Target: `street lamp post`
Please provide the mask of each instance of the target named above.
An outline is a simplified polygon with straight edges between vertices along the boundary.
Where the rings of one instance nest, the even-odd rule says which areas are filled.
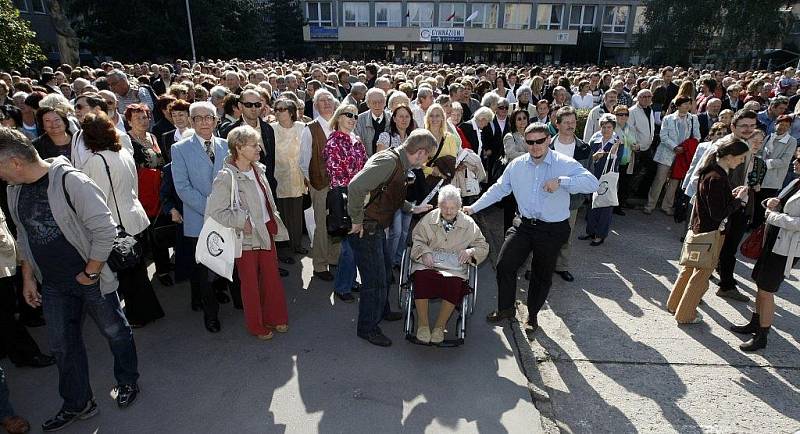
[[[193,29],[190,9],[189,0],[185,0],[185,4],[186,8],[189,32],[192,54],[192,63],[193,65],[197,63],[196,56],[195,45],[193,35]]]

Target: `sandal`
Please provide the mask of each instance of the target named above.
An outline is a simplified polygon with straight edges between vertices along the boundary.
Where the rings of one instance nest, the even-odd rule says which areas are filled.
[[[11,416],[4,419],[1,424],[4,429],[10,434],[22,434],[26,433],[30,431],[30,425],[28,421],[23,418],[19,416]]]
[[[275,330],[280,333],[284,333],[288,332],[289,328],[290,327],[286,324],[282,324],[274,327]]]
[[[257,335],[257,338],[261,340],[268,340],[272,339],[274,335],[271,330],[267,332],[269,333],[261,335]]]

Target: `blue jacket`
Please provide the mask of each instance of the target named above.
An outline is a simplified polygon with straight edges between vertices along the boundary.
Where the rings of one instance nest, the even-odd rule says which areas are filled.
[[[172,174],[175,190],[183,203],[184,235],[188,237],[198,237],[202,229],[207,199],[211,192],[213,180],[224,165],[224,161],[228,154],[228,148],[227,141],[218,137],[212,137],[215,153],[215,160],[213,164],[207,155],[198,135],[194,135],[176,143],[171,147],[172,161]]]

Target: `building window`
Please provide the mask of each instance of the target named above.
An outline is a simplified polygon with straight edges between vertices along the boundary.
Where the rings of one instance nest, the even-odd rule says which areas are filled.
[[[474,3],[472,6],[472,11],[468,18],[473,18],[467,20],[473,28],[486,28],[493,29],[497,27],[499,12],[499,5],[495,3]]]
[[[529,29],[530,27],[531,4],[508,4],[505,6],[504,21],[504,28],[509,29]]]
[[[332,12],[332,4],[329,2],[307,2],[307,19],[310,26],[325,27],[333,27]]]
[[[45,14],[46,12],[45,6],[44,4],[44,0],[30,0],[31,4],[31,9],[33,13],[41,14]]]
[[[424,2],[409,2],[407,5],[408,26],[413,27],[432,27],[433,25],[434,3]]]
[[[343,7],[344,27],[369,27],[369,2],[343,2]]]
[[[645,17],[646,7],[640,6],[636,8],[633,26],[633,34],[641,33],[645,26]]]
[[[561,24],[563,20],[564,10],[564,5],[546,4],[538,4],[536,26],[537,29],[552,30],[556,30],[561,28]]]
[[[14,0],[13,3],[14,5],[20,12],[27,13],[28,11],[27,5],[25,0]]]
[[[604,10],[602,31],[605,33],[625,33],[626,31],[628,18],[630,7],[628,6],[606,6]]]
[[[439,8],[439,27],[465,27],[466,11],[466,3],[440,3]]]
[[[569,28],[571,30],[577,30],[583,32],[590,32],[594,30],[594,23],[596,11],[596,6],[592,5],[575,5],[571,7],[570,15]]]
[[[397,2],[375,2],[375,26],[380,27],[402,27],[402,20],[401,3]]]

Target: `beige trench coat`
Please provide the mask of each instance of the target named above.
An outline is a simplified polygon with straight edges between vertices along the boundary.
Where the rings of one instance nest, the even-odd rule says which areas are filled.
[[[455,221],[455,227],[447,234],[441,224],[441,213],[439,209],[435,209],[422,218],[416,226],[412,234],[413,243],[411,253],[412,262],[411,273],[420,270],[429,269],[422,262],[422,256],[427,253],[432,253],[438,249],[458,255],[462,251],[468,248],[474,249],[473,259],[477,265],[485,260],[489,251],[489,246],[478,226],[472,218],[459,211]],[[456,276],[466,280],[468,276],[468,269],[465,265],[460,273],[449,269],[442,274]]]

